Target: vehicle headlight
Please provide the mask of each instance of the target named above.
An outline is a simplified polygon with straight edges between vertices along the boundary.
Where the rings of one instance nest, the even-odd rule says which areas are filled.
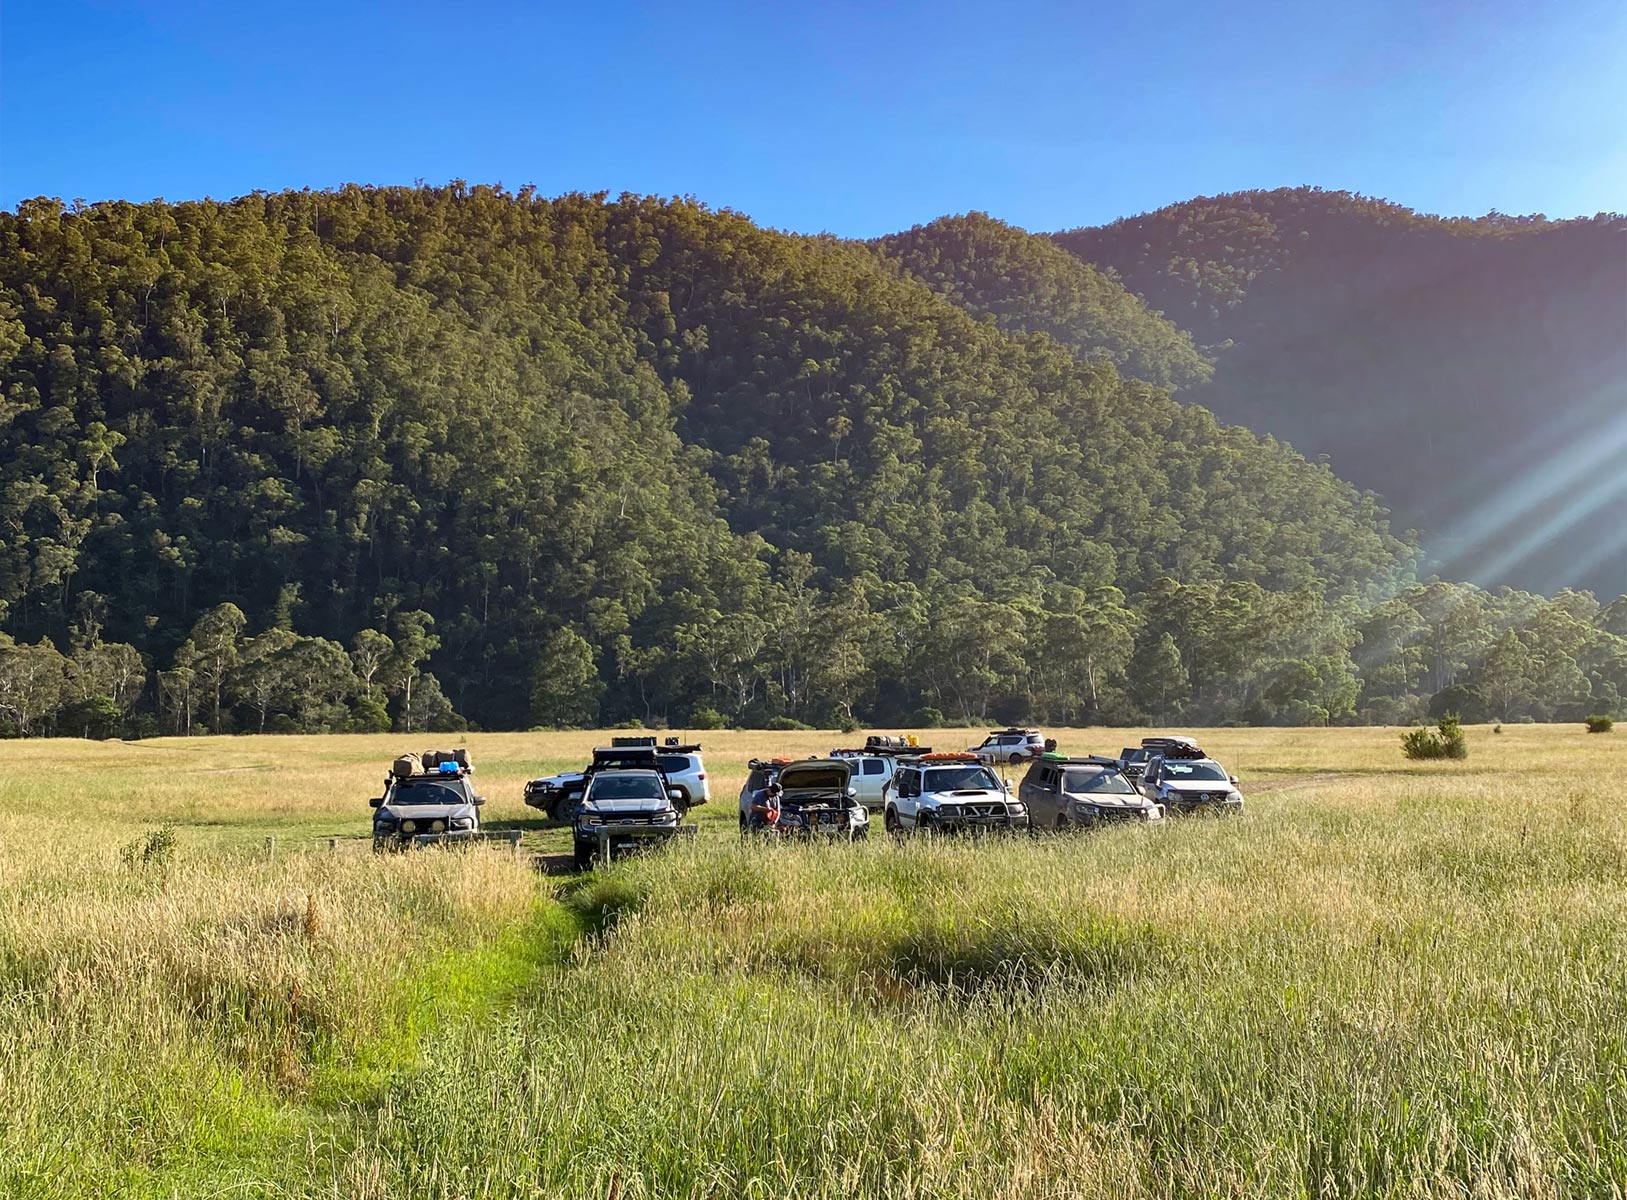
[[[430,828],[432,832],[443,832],[446,827],[446,822],[441,819],[436,819],[431,824]]]
[[[936,815],[947,818],[958,816],[959,810],[957,806],[948,804],[941,804],[936,807],[935,811]],[[928,810],[930,816],[934,810]]]
[[[412,819],[406,819],[401,822],[400,829],[405,833],[412,833],[416,831],[417,827],[416,821]]]
[[[1095,805],[1083,802],[1076,802],[1075,807],[1075,812],[1081,815],[1093,817],[1099,815],[1099,808]]]
[[[655,823],[662,824],[676,823],[679,818],[676,810],[667,810],[667,811],[656,815],[654,818]]]
[[[603,818],[596,815],[585,813],[578,815],[578,824],[585,826],[597,826],[603,824]]]
[[[466,830],[472,828],[473,822],[471,817],[456,817],[451,819],[450,823],[450,827],[455,830]]]
[[[1014,815],[1024,815],[1025,811],[1025,805],[1020,801],[1010,801],[1010,812]]]

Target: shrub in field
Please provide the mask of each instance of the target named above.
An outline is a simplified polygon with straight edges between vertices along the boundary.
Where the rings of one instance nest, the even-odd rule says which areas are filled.
[[[1467,757],[1466,740],[1457,717],[1451,714],[1443,715],[1435,728],[1421,727],[1402,735],[1402,745],[1405,756],[1410,759],[1462,759]]]
[[[1605,713],[1585,717],[1585,725],[1588,733],[1607,733],[1613,730],[1613,718]]]
[[[691,710],[686,726],[691,729],[698,730],[716,730],[726,728],[727,722],[723,715],[711,706],[702,705]]]
[[[177,842],[175,828],[171,825],[165,825],[126,846],[121,853],[121,859],[127,866],[165,868],[172,859]]]
[[[777,731],[803,731],[811,729],[812,727],[793,718],[782,716],[776,716],[765,721],[763,726],[764,730]]]

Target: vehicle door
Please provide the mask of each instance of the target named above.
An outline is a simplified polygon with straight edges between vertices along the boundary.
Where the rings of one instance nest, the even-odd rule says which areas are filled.
[[[852,785],[857,790],[858,798],[865,807],[872,810],[882,808],[884,787],[887,777],[889,764],[884,758],[867,756],[855,761]]]
[[[1143,795],[1150,799],[1156,799],[1163,760],[1157,756],[1147,762],[1137,783],[1138,789]]]
[[[1034,816],[1035,823],[1047,810],[1045,775],[1054,769],[1037,762],[1030,766],[1019,786],[1018,797]]]
[[[914,828],[920,807],[922,781],[920,769],[916,768],[902,768],[895,777],[893,791],[893,806],[902,826],[906,828]]]

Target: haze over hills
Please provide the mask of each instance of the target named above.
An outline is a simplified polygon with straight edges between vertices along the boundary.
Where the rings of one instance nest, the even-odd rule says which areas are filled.
[[[487,726],[609,720],[905,720],[938,710],[979,722],[996,714],[1073,721],[1172,717],[1293,721],[1411,716],[1436,692],[1490,670],[1529,676],[1517,702],[1532,716],[1616,704],[1627,683],[1622,605],[1411,586],[1415,547],[1392,533],[1380,503],[1273,438],[1221,423],[1190,399],[1220,388],[1194,340],[1111,277],[1053,243],[983,217],[948,219],[871,245],[778,232],[690,203],[453,186],[257,194],[227,203],[26,203],[0,221],[0,718],[15,730],[130,690],[110,680],[106,645],[126,647],[164,674],[117,719],[181,726],[330,728],[454,723],[453,708]],[[58,679],[52,706],[6,680]],[[1168,304],[1130,265],[1106,264]]]
[[[1494,216],[1446,220],[1348,193],[1302,188],[1201,198],[1098,228],[1057,233],[1055,242],[1116,278],[1192,336],[1216,364],[1212,381],[1183,395],[1227,420],[1283,438],[1307,455],[1327,454],[1338,474],[1382,496],[1398,529],[1418,528],[1431,565],[1448,577],[1542,589],[1589,587],[1607,595],[1627,590],[1627,470],[1627,221],[1617,214],[1570,221]]]

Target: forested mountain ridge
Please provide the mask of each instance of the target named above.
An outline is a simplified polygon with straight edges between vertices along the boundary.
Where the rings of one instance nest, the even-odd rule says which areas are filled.
[[[873,242],[874,247],[914,276],[975,315],[992,317],[1002,328],[1027,333],[1043,332],[1087,357],[1112,363],[1122,374],[1173,390],[1209,380],[1213,367],[1195,348],[1189,335],[1152,310],[1124,286],[1042,236],[1033,235],[979,212],[941,219]]]
[[[1193,336],[1216,360],[1214,379],[1185,396],[1229,420],[1283,438],[1308,455],[1328,454],[1337,473],[1384,497],[1399,528],[1418,528],[1431,564],[1447,576],[1544,589],[1583,585],[1612,595],[1627,588],[1627,538],[1599,538],[1627,493],[1598,479],[1627,446],[1627,223],[1619,214],[1567,221],[1497,215],[1474,219],[1442,219],[1349,193],[1300,188],[1202,198],[1103,226],[1055,234],[1058,245],[1117,278]]]
[[[11,730],[447,727],[462,713],[482,724],[929,719],[939,709],[968,721],[1005,713],[1074,721],[1174,715],[1275,720],[1353,715],[1364,697],[1353,653],[1370,604],[1403,583],[1413,549],[1390,534],[1378,504],[1278,442],[1216,420],[1048,335],[1008,332],[969,313],[872,246],[775,232],[694,204],[453,186],[253,195],[227,203],[26,203],[0,220],[0,722]],[[1542,702],[1552,708],[1617,694],[1599,651]],[[1423,702],[1416,672],[1379,694],[1387,712]],[[1395,634],[1404,660],[1420,631]]]

